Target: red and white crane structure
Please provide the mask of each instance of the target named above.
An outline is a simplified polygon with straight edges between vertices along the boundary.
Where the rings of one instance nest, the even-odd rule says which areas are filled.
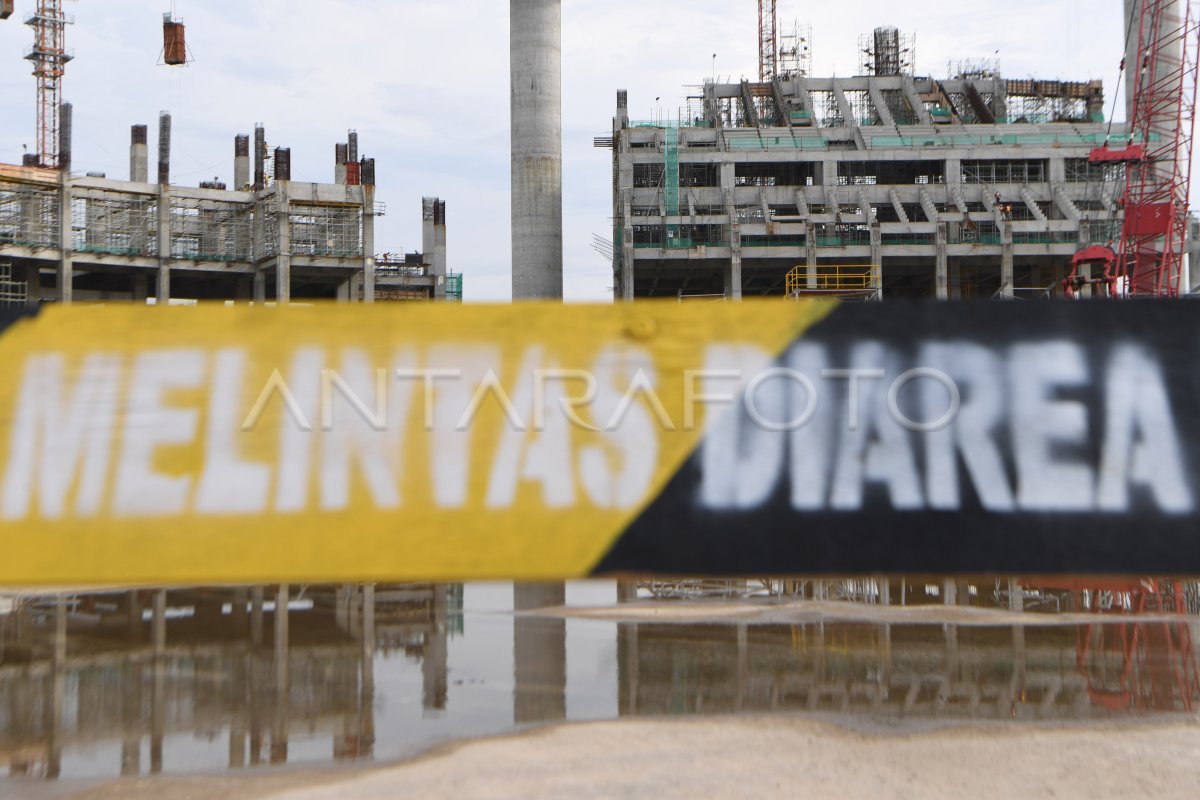
[[[1065,283],[1069,296],[1085,282],[1103,285],[1108,296],[1175,297],[1181,293],[1187,234],[1197,86],[1197,59],[1200,52],[1200,18],[1189,0],[1126,0],[1131,13],[1127,22],[1130,49],[1123,63],[1130,109],[1128,144],[1122,147],[1107,143],[1090,154],[1092,164],[1119,164],[1125,166],[1126,180],[1121,204],[1124,213],[1119,242],[1112,247],[1092,246],[1075,255],[1075,269]],[[1087,281],[1077,276],[1082,265],[1104,266],[1104,276]]]
[[[37,81],[37,116],[36,153],[38,166],[57,169],[61,166],[59,150],[63,81],[66,65],[73,58],[66,48],[65,27],[72,22],[63,11],[63,0],[38,0],[37,10],[25,21],[34,31],[34,44],[25,57],[33,64],[33,74]],[[0,18],[7,18],[13,11],[13,3],[9,0],[0,0]]]

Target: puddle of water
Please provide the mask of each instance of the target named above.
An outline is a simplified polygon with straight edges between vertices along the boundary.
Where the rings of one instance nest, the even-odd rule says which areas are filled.
[[[271,765],[304,766],[404,758],[440,742],[515,730],[531,724],[644,716],[770,712],[819,714],[856,726],[909,729],[949,721],[1091,721],[1192,714],[1200,698],[1195,646],[1200,630],[1195,583],[1033,582],[920,578],[882,584],[874,580],[816,582],[655,582],[642,584],[635,600],[630,584],[582,583],[548,588],[485,584],[439,586],[309,587],[287,593],[288,615],[274,614],[275,590],[200,590],[21,599],[0,609],[0,768],[13,780],[114,778],[122,775],[215,773]],[[1022,624],[970,624],[876,620],[747,623],[716,614],[731,604],[779,604],[781,596],[882,606],[925,604],[1000,608],[1023,612]],[[563,604],[578,608],[615,606],[619,597],[645,605],[652,597],[712,602],[713,620],[622,622],[528,613],[524,610]],[[1084,613],[1084,624],[1054,624],[1058,612]],[[1154,622],[1129,613],[1158,614]]]

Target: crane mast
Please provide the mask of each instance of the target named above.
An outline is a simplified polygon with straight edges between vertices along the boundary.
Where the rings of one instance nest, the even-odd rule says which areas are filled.
[[[34,30],[34,45],[25,58],[33,63],[33,74],[37,81],[37,153],[39,166],[55,169],[60,168],[59,145],[60,111],[62,100],[62,85],[66,65],[72,58],[65,46],[65,30],[70,21],[62,10],[63,0],[38,0],[37,12],[25,22]]]
[[[1129,108],[1129,144],[1121,148],[1108,144],[1092,152],[1090,161],[1095,164],[1124,164],[1126,173],[1120,242],[1106,269],[1111,293],[1144,296],[1173,297],[1180,294],[1185,256],[1197,85],[1197,56],[1200,51],[1200,21],[1188,0],[1126,0],[1129,44],[1137,43],[1125,59]]]

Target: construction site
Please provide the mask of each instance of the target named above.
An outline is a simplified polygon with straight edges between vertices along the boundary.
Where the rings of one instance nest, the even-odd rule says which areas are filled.
[[[37,83],[37,151],[26,153],[21,165],[0,164],[0,306],[35,306],[43,302],[112,301],[157,302],[232,301],[285,303],[320,299],[367,303],[398,300],[462,300],[462,276],[448,271],[446,261],[445,202],[433,197],[422,200],[422,253],[376,255],[375,222],[387,209],[376,197],[375,159],[360,156],[357,132],[335,146],[331,181],[303,182],[293,179],[289,147],[269,147],[263,126],[233,138],[233,185],[214,179],[195,186],[172,185],[172,116],[165,112],[159,118],[155,172],[150,171],[150,143],[146,124],[131,127],[128,175],[119,179],[97,172],[77,173],[73,161],[73,106],[64,100],[64,81],[72,55],[65,42],[71,19],[62,9],[62,0],[41,0],[25,20],[35,37],[28,55]],[[175,66],[187,63],[186,28],[168,14],[163,21],[163,65]],[[12,2],[7,2],[2,17],[12,14]]]
[[[744,296],[826,296],[874,300],[887,298],[1004,299],[1130,293],[1176,295],[1191,290],[1182,259],[1197,244],[1186,239],[1195,49],[1184,35],[1184,3],[1167,3],[1146,23],[1126,0],[1127,65],[1153,62],[1154,69],[1128,75],[1124,122],[1113,123],[1103,82],[1006,78],[995,60],[963,61],[941,78],[915,74],[915,40],[893,27],[879,27],[859,40],[860,73],[853,78],[812,75],[812,31],[803,25],[781,28],[774,0],[759,2],[759,80],[706,81],[670,119],[632,119],[627,92],[618,91],[612,137],[597,138],[595,146],[613,149],[613,260],[615,296],[620,300],[647,297],[738,299]],[[1133,209],[1171,201],[1171,237],[1161,245],[1165,229],[1133,242]],[[1106,251],[1142,268],[1132,287],[1100,286]],[[1165,249],[1169,266],[1145,266]],[[1093,246],[1102,249],[1076,262],[1075,256]],[[1121,272],[1111,264],[1102,275]]]

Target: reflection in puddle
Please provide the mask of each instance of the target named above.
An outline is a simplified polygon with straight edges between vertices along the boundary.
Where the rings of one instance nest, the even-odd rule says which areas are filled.
[[[62,598],[12,597],[0,604],[0,767],[15,779],[103,777],[152,773],[201,773],[255,766],[398,758],[453,738],[506,732],[531,723],[629,716],[776,712],[832,714],[851,724],[919,724],[940,720],[1090,720],[1193,712],[1200,693],[1194,637],[1200,632],[1195,582],[898,579],[878,580],[737,582],[690,581],[542,586],[487,585],[267,588],[119,592]],[[719,618],[715,612],[734,604],[804,608],[798,599],[871,605],[879,614],[850,622],[772,619],[761,624]],[[664,604],[663,620],[609,622],[527,612],[546,607],[651,602]],[[932,625],[892,613],[910,605],[997,608],[1022,615],[966,623],[949,611]],[[672,598],[712,602],[713,617],[669,620]]]

